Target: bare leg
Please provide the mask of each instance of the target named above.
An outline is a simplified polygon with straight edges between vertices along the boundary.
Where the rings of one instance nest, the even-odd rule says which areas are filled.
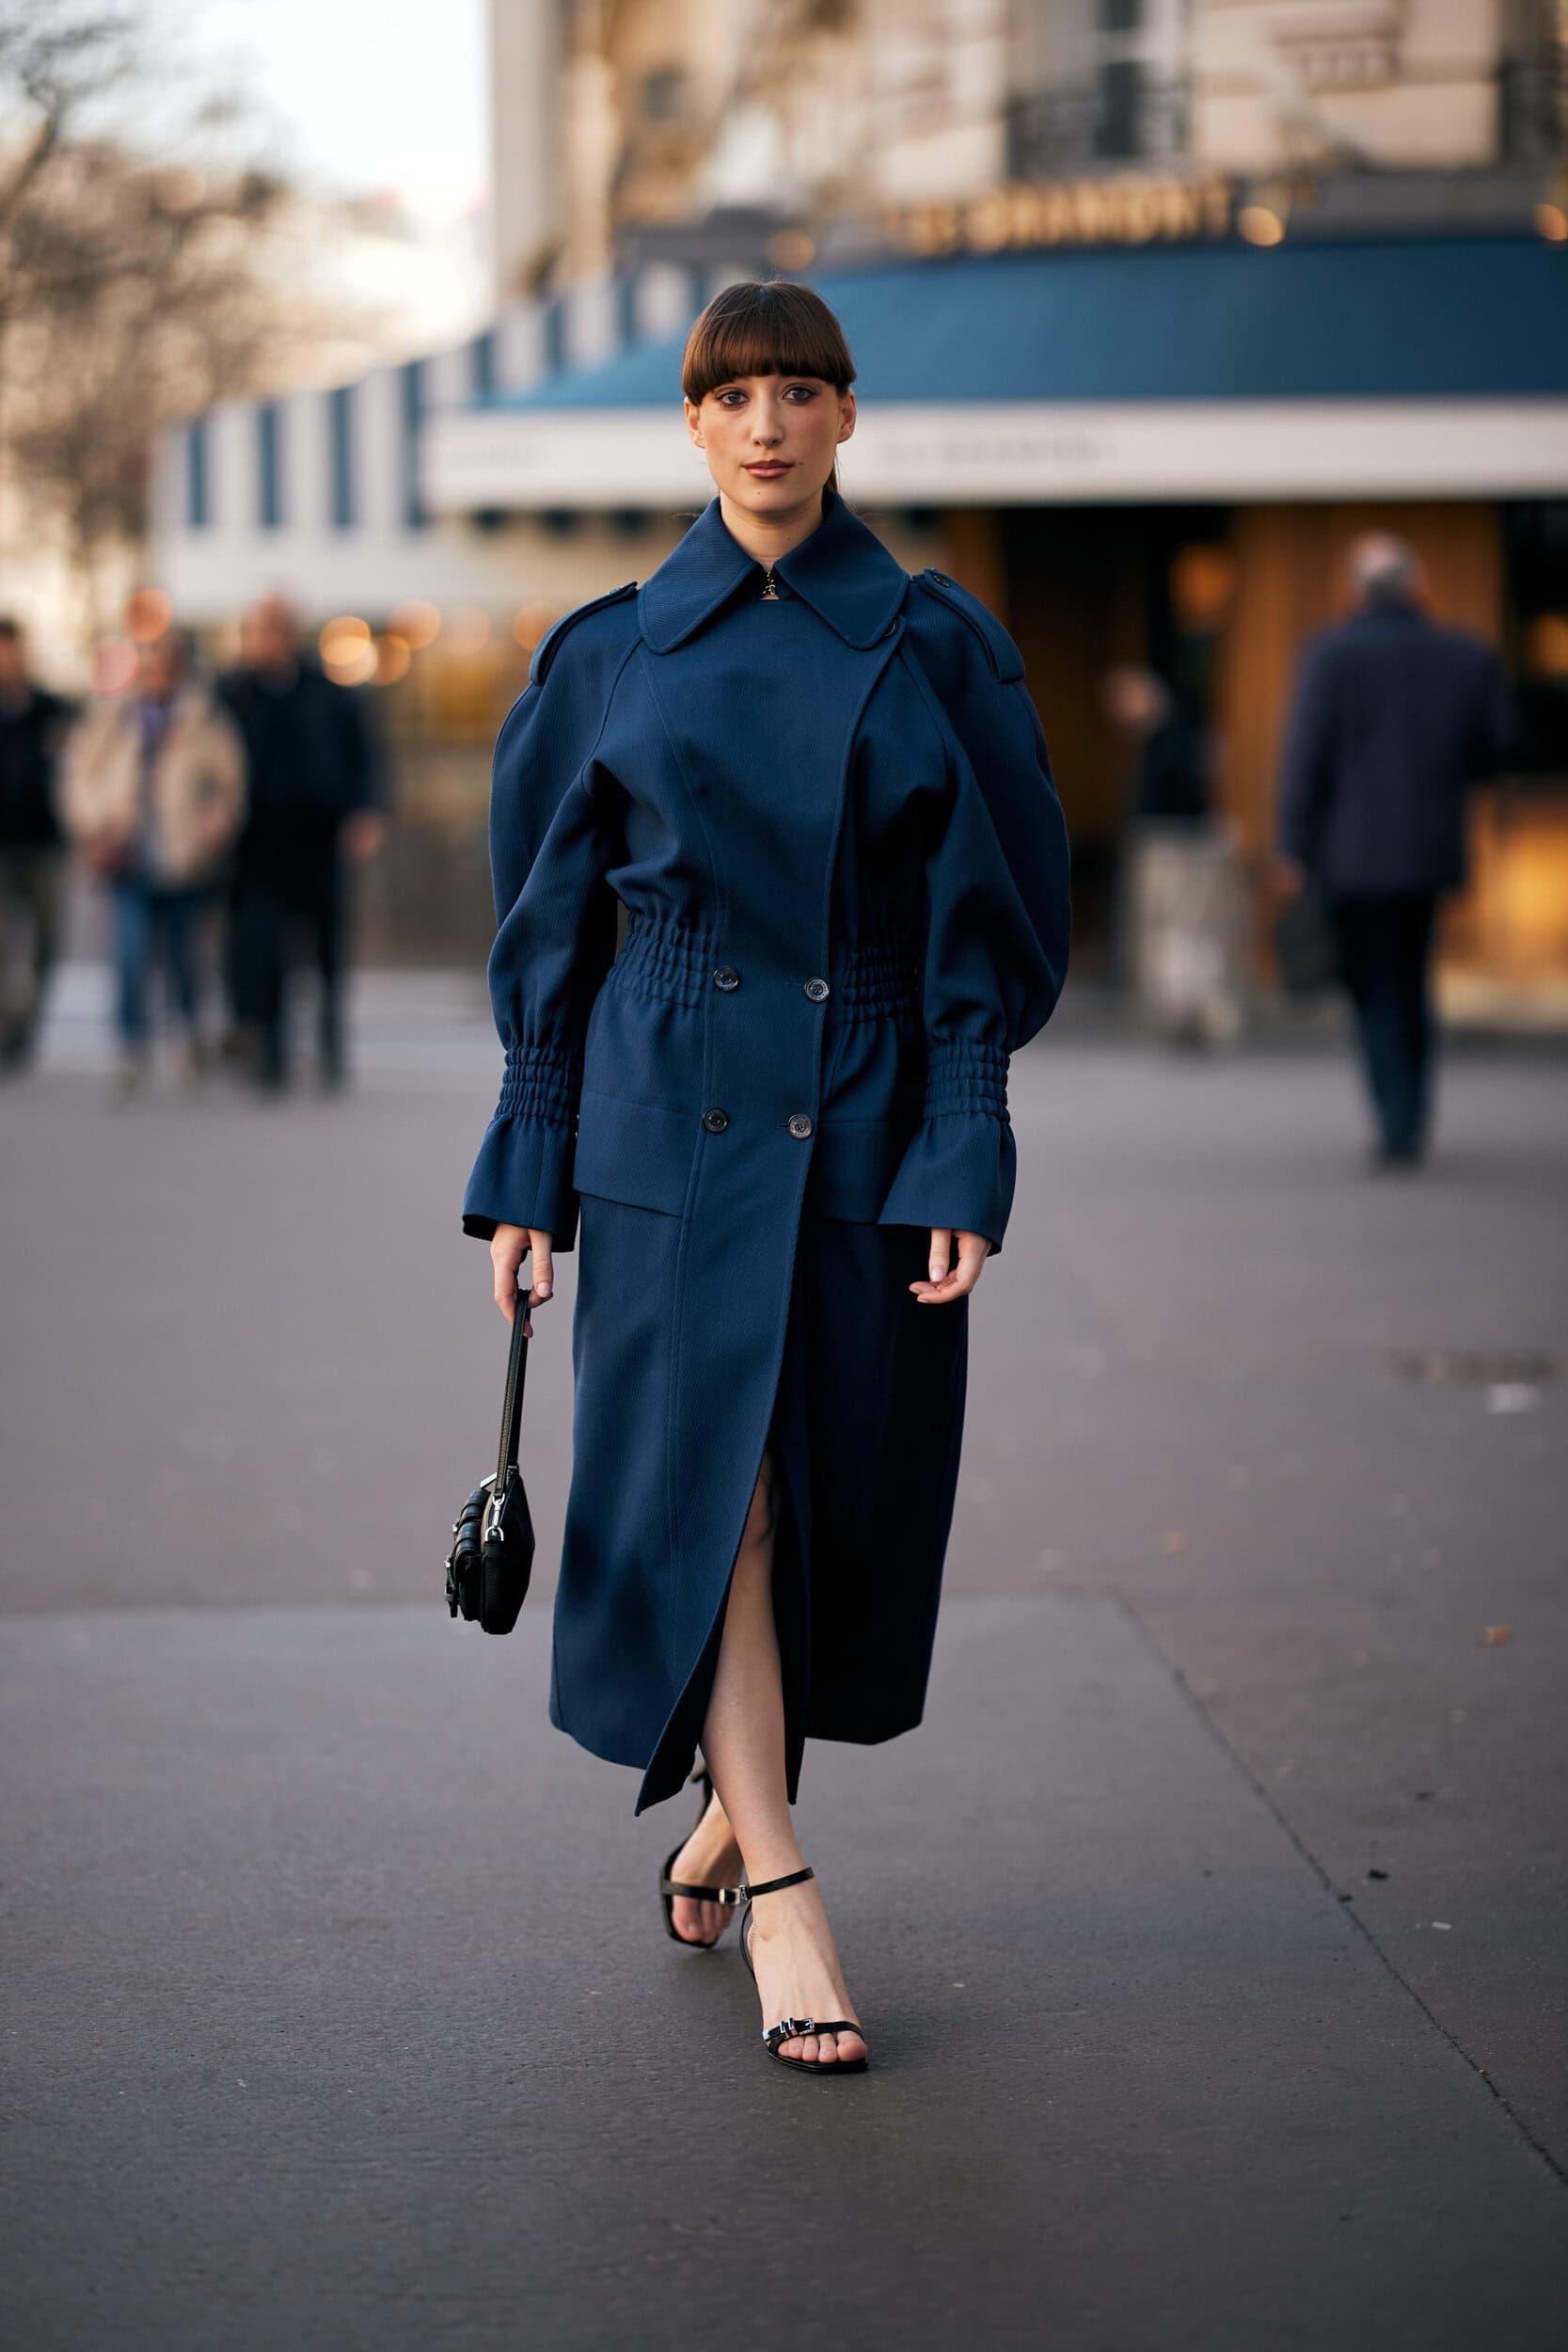
[[[778,1469],[770,1446],[759,1477],[731,1585],[721,1650],[702,1741],[705,1755],[753,1883],[788,1874],[802,1866],[786,1793],[782,1679],[771,1589]],[[752,1915],[751,1946],[766,2027],[787,2016],[853,2016],[818,1883],[815,1881],[762,1898]],[[827,2063],[866,2056],[865,2044],[857,2034],[797,2037],[782,2045],[783,2055]]]
[[[689,1884],[734,1885],[741,1872],[741,1850],[718,1793],[675,1859],[671,1875]],[[766,1460],[752,1501],[737,1556],[736,1581],[754,1556],[760,1560],[763,1574],[771,1574],[773,1518],[768,1464]],[[729,1908],[679,1896],[673,1899],[672,1915],[677,1936],[710,1947],[720,1939],[733,1915]],[[730,1618],[727,1614],[722,1645],[728,1648]],[[722,1651],[718,1672],[723,1673]],[[781,1706],[781,1772],[782,1769],[782,1709]],[[733,1586],[729,1611],[734,1610]]]

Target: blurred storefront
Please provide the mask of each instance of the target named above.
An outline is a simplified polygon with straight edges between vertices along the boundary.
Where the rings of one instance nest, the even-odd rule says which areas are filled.
[[[1118,664],[1153,669],[1205,742],[1210,795],[1260,877],[1270,845],[1276,749],[1300,643],[1338,610],[1345,548],[1371,524],[1400,529],[1422,553],[1435,610],[1504,644],[1532,707],[1522,773],[1477,803],[1478,886],[1449,927],[1448,970],[1471,977],[1468,999],[1568,973],[1568,752],[1562,658],[1568,603],[1568,252],[1539,237],[1305,242],[1259,251],[1238,240],[1148,250],[1043,252],[905,262],[817,279],[845,320],[861,372],[862,421],[842,467],[849,491],[912,562],[935,561],[983,595],[1018,636],[1045,713],[1074,832],[1085,966],[1106,944],[1132,774],[1102,687]],[[702,494],[669,391],[678,375],[679,341],[643,345],[434,424],[427,470],[437,505],[522,511],[546,481],[561,501],[587,514],[641,496],[673,506]]]
[[[1453,1009],[1529,1018],[1568,1009],[1568,103],[1562,34],[1547,11],[1415,1],[1402,12],[1251,0],[1179,11],[1154,0],[1039,9],[987,5],[769,10],[769,78],[748,77],[748,10],[548,8],[519,0],[495,12],[497,326],[470,345],[341,388],[202,420],[165,451],[159,553],[179,608],[217,628],[249,593],[289,586],[317,619],[364,626],[356,661],[402,739],[404,796],[472,859],[487,739],[543,626],[577,600],[653,569],[710,490],[679,421],[678,356],[689,320],[719,283],[781,269],[811,278],[841,312],[860,368],[861,422],[843,467],[847,492],[911,567],[934,562],[984,595],[1019,637],[1048,726],[1077,848],[1080,971],[1108,968],[1137,763],[1106,682],[1119,669],[1157,676],[1208,796],[1259,884],[1269,850],[1279,733],[1301,641],[1338,610],[1344,548],[1368,525],[1392,526],[1418,547],[1436,611],[1501,644],[1528,718],[1517,771],[1476,803],[1477,883],[1447,921],[1443,981]],[[1265,897],[1258,891],[1257,969],[1267,974]],[[837,110],[826,148],[813,95]]]

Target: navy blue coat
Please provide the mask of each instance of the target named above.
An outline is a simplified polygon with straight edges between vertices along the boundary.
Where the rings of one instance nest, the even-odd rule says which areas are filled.
[[[1465,801],[1470,785],[1498,768],[1510,744],[1513,718],[1499,663],[1488,645],[1464,632],[1436,626],[1411,605],[1371,608],[1311,641],[1303,656],[1286,738],[1278,830],[1279,848],[1336,896],[1436,892],[1463,885],[1466,876]]]
[[[499,1221],[549,1230],[561,1250],[582,1239],[573,1325],[574,1453],[555,1624],[551,1719],[594,1753],[642,1771],[638,1811],[683,1785],[705,1715],[728,1584],[770,1427],[777,1434],[785,1490],[774,1553],[792,1798],[805,1736],[879,1741],[920,1720],[958,1470],[965,1392],[968,1302],[920,1307],[907,1287],[926,1272],[931,1226],[967,1228],[1002,1246],[1016,1178],[1006,1088],[1008,1056],[1042,1028],[1064,983],[1069,930],[1066,830],[1017,647],[983,604],[937,572],[911,576],[832,491],[822,525],[776,564],[777,600],[713,501],[655,574],[569,613],[544,640],[496,745],[490,848],[499,927],[488,973],[507,1073],[463,1203],[465,1231],[488,1239]]]

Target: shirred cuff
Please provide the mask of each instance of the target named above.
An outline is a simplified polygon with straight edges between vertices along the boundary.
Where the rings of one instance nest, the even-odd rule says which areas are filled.
[[[489,1240],[500,1222],[551,1232],[556,1251],[574,1248],[579,1205],[572,1181],[578,1089],[570,1057],[557,1047],[526,1045],[510,1048],[498,1108],[483,1139],[463,1200],[462,1224],[466,1235]]]
[[[988,1043],[960,1040],[941,1041],[928,1049],[924,1115],[927,1119],[958,1112],[986,1112],[1006,1121],[1007,1115],[1006,1082],[1008,1057],[1003,1050]]]
[[[505,1072],[496,1116],[536,1120],[570,1127],[576,1115],[578,1088],[571,1057],[562,1047],[538,1042],[514,1045],[507,1050]]]
[[[1016,1144],[1006,1105],[1007,1055],[999,1048],[969,1041],[933,1046],[928,1058],[924,1120],[904,1155],[877,1220],[879,1224],[959,1230],[984,1234],[991,1244],[991,1255],[1000,1253],[1016,1185]]]

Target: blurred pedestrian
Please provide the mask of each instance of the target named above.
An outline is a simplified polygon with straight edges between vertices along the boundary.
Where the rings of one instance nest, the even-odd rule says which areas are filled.
[[[246,802],[244,749],[237,731],[194,667],[194,641],[186,630],[171,628],[142,648],[133,687],[91,703],[66,745],[61,809],[68,830],[81,847],[88,868],[109,886],[114,901],[119,1052],[113,1090],[122,1099],[144,1084],[150,1066],[151,1031],[147,997],[148,973],[162,961],[181,1030],[182,1073],[188,1084],[199,1079],[206,1058],[200,1018],[203,979],[199,953],[202,917],[214,907]]]
[[[1375,1166],[1406,1168],[1418,1162],[1430,1139],[1435,1045],[1429,972],[1440,896],[1463,886],[1467,876],[1466,796],[1473,783],[1497,771],[1513,739],[1513,714],[1499,661],[1483,641],[1434,623],[1423,610],[1421,571],[1409,545],[1382,531],[1357,538],[1350,556],[1358,606],[1350,620],[1317,636],[1302,656],[1286,739],[1277,835],[1280,888],[1289,897],[1312,881],[1323,899],[1355,1019],[1364,1073],[1378,1124]]]
[[[1108,718],[1132,749],[1132,762],[1128,799],[1128,817],[1135,824],[1148,820],[1182,825],[1200,823],[1209,814],[1207,728],[1180,707],[1168,684],[1153,670],[1120,664],[1106,673],[1101,682],[1101,703]]]
[[[20,1072],[34,1057],[50,971],[57,955],[64,891],[65,844],[55,803],[57,759],[71,715],[70,705],[39,686],[30,675],[24,630],[15,619],[0,615],[0,1073]]]
[[[223,681],[221,690],[246,742],[251,803],[237,852],[230,908],[228,969],[233,1013],[263,1090],[280,1090],[288,1081],[290,980],[298,942],[304,941],[318,978],[318,1053],[322,1084],[336,1089],[346,1077],[341,987],[347,961],[349,906],[346,867],[376,854],[384,838],[382,762],[360,691],[333,682],[302,653],[300,624],[287,601],[275,596],[257,604],[243,617],[241,667]]]
[[[1112,930],[1114,976],[1131,987],[1141,1017],[1154,1034],[1181,1048],[1227,1046],[1239,1036],[1244,1019],[1242,990],[1243,895],[1232,840],[1210,812],[1211,736],[1207,725],[1159,675],[1147,668],[1122,664],[1106,672],[1101,682],[1101,708],[1128,748],[1126,818],[1119,831]]]

